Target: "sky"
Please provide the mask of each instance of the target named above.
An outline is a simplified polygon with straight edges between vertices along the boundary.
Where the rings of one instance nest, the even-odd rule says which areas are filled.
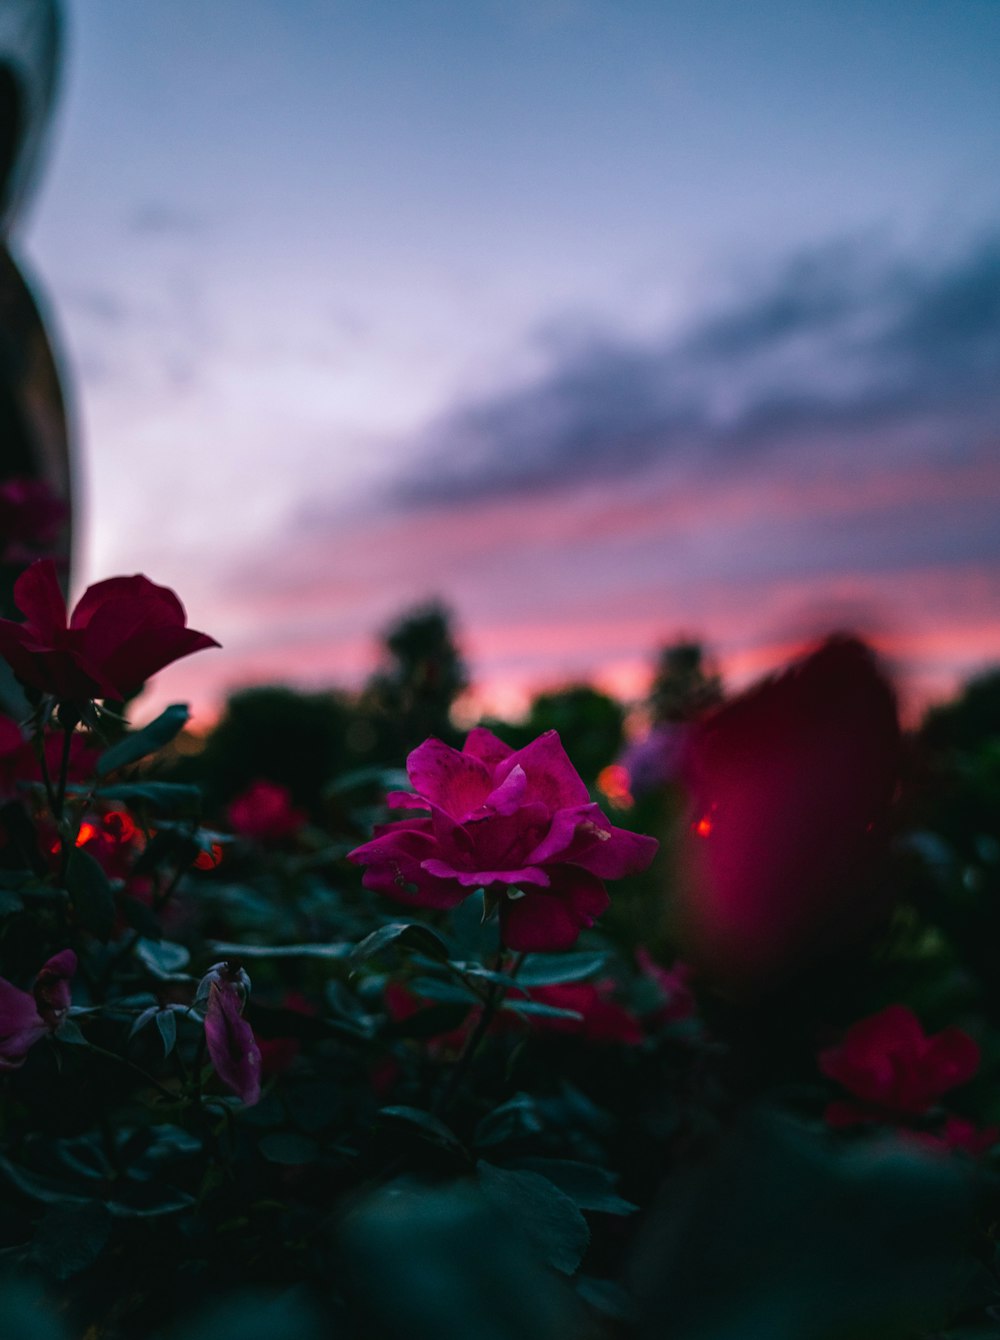
[[[803,636],[849,625],[871,633],[919,702],[1000,658],[1000,7],[992,0],[755,0],[212,0],[67,0],[62,85],[46,167],[16,245],[40,292],[67,372],[79,456],[81,527],[73,585],[139,570],[180,593],[192,622],[224,645],[162,672],[150,702],[188,698],[206,720],[234,686],[266,678],[310,686],[359,683],[375,661],[378,632],[401,610],[434,596],[450,604],[485,705],[515,711],[531,687],[587,676],[627,696],[641,694],[655,648],[678,635],[702,637],[735,685],[778,663]]]

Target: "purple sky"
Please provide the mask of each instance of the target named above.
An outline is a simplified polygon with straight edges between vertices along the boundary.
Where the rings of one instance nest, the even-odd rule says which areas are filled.
[[[75,584],[138,569],[179,591],[195,623],[225,647],[163,672],[155,698],[186,697],[211,710],[228,686],[261,676],[312,684],[358,680],[371,665],[377,630],[405,605],[435,594],[452,603],[476,674],[494,701],[512,705],[526,685],[587,673],[634,693],[656,644],[679,632],[704,636],[736,680],[769,664],[805,632],[852,621],[878,633],[916,693],[939,692],[1000,655],[1000,8],[991,0],[945,5],[917,0],[668,4],[655,0],[225,0],[138,5],[125,0],[68,3],[64,87],[47,172],[18,242],[43,286],[70,373],[80,440],[85,521]]]

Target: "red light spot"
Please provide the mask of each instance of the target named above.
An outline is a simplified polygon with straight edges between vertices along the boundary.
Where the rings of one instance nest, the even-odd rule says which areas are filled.
[[[220,843],[212,843],[210,850],[200,852],[193,863],[196,868],[205,871],[215,869],[221,862],[223,858],[223,849]]]
[[[80,826],[76,839],[76,846],[81,847],[98,835],[98,829],[92,824],[85,821]]]
[[[596,780],[598,789],[618,808],[629,808],[634,802],[629,788],[631,779],[627,769],[617,764],[611,764],[602,769]]]
[[[707,816],[702,816],[694,825],[694,831],[699,837],[706,838],[710,835],[713,829],[713,821]]]

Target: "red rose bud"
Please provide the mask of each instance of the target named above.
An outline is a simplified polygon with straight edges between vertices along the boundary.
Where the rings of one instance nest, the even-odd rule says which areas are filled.
[[[692,729],[684,767],[692,807],[681,847],[678,932],[685,957],[730,989],[757,991],[823,948],[838,947],[870,920],[874,910],[857,879],[895,790],[900,758],[900,734],[894,693],[868,649],[857,639],[837,636],[783,672],[737,697]]]
[[[413,793],[391,792],[389,806],[428,813],[382,826],[371,841],[349,853],[348,859],[365,867],[364,886],[417,906],[448,908],[461,903],[474,889],[484,889],[491,904],[498,905],[502,944],[525,951],[565,949],[606,910],[609,900],[603,881],[645,871],[657,851],[657,840],[613,826],[594,802],[552,729],[516,752],[482,727],[470,732],[461,753],[432,737],[408,755],[407,770]]]
[[[26,618],[20,623],[0,618],[0,652],[23,683],[66,702],[79,703],[95,698],[126,699],[158,670],[198,650],[219,645],[212,637],[187,627],[185,611],[174,592],[141,575],[114,577],[87,588],[69,619],[52,559],[37,561],[20,575],[14,586],[14,601]]]

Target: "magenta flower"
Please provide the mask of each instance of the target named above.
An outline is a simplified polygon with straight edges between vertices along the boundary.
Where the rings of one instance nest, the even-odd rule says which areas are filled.
[[[142,575],[115,577],[88,587],[69,618],[53,561],[48,559],[35,562],[20,575],[14,586],[14,602],[26,617],[22,623],[0,618],[0,652],[23,683],[68,702],[81,702],[95,698],[123,699],[139,689],[149,677],[167,665],[198,650],[220,645],[207,635],[187,627],[185,610],[172,589],[158,586]]]
[[[251,1027],[242,1016],[250,981],[243,970],[229,963],[219,963],[211,969],[200,985],[198,995],[201,999],[206,993],[205,1033],[209,1056],[218,1076],[248,1107],[259,1102],[261,1083],[261,1053]]]
[[[380,826],[374,839],[351,852],[348,859],[365,867],[364,886],[418,907],[449,908],[458,904],[474,889],[484,888],[489,905],[498,906],[502,943],[515,950],[555,950],[567,947],[606,909],[609,900],[603,882],[646,870],[657,850],[657,840],[614,827],[594,802],[568,758],[555,731],[548,731],[516,753],[485,728],[472,730],[461,752],[432,737],[410,753],[406,768],[415,793],[395,792],[388,796],[390,806],[430,813]]]
[[[821,1052],[818,1059],[821,1072],[847,1089],[857,1101],[841,1100],[829,1104],[825,1117],[831,1126],[841,1127],[879,1120],[895,1120],[922,1116],[947,1091],[970,1080],[978,1070],[981,1050],[970,1036],[954,1026],[928,1037],[915,1014],[905,1006],[893,1005],[852,1025],[839,1044]]]
[[[283,840],[300,831],[307,819],[305,812],[294,807],[288,788],[265,779],[258,779],[231,802],[227,812],[229,823],[235,833],[264,842]]]
[[[22,1065],[30,1048],[41,1038],[57,1031],[65,1019],[71,1003],[70,982],[76,970],[77,960],[74,951],[67,949],[50,958],[38,973],[31,993],[20,990],[0,977],[0,1070],[16,1069]]]

